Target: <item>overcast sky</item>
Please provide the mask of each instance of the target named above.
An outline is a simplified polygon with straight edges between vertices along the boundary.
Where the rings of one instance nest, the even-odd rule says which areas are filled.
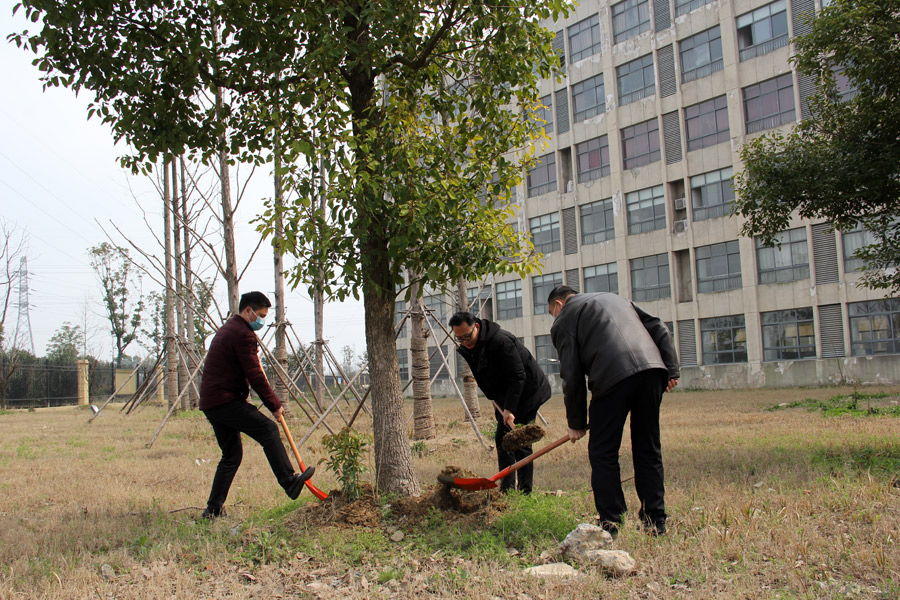
[[[141,212],[161,237],[163,217],[160,198],[149,180],[120,169],[116,159],[127,151],[114,143],[110,130],[95,119],[87,121],[87,98],[56,87],[43,91],[32,55],[5,41],[10,32],[37,28],[24,20],[21,14],[11,17],[14,0],[0,0],[0,66],[3,81],[0,96],[0,220],[27,235],[31,330],[36,354],[42,356],[51,337],[65,321],[80,325],[86,303],[90,312],[90,340],[102,358],[111,358],[112,340],[101,302],[101,288],[87,256],[87,249],[108,239],[101,226],[113,233],[112,222],[144,249],[158,249]],[[365,349],[362,302],[328,303],[325,309],[325,334],[336,356],[345,345],[353,346],[359,356]],[[241,268],[259,239],[249,221],[261,211],[263,197],[271,196],[271,169],[258,169],[239,212],[236,237]],[[303,341],[314,340],[313,304],[303,290],[289,292],[285,303],[289,320]],[[258,289],[272,295],[274,276],[272,252],[262,247],[242,280],[241,291]],[[222,306],[226,305],[224,281],[215,289]],[[132,344],[126,353],[146,355],[146,350]],[[155,283],[145,280],[144,293],[156,288]],[[15,324],[16,308],[10,318]]]

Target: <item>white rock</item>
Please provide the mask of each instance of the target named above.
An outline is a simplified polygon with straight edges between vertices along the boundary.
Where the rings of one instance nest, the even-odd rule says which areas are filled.
[[[115,572],[112,566],[108,564],[103,564],[101,567],[101,574],[104,578],[108,580],[112,580],[116,578]]]
[[[316,593],[321,593],[333,589],[329,585],[319,581],[314,581],[306,585],[307,590]]]
[[[537,577],[572,577],[577,575],[578,571],[571,566],[565,563],[550,563],[552,564],[542,565],[527,568],[523,571],[528,574]]]
[[[611,535],[601,527],[591,524],[585,523],[581,523],[571,532],[567,536],[561,543],[559,547],[560,552],[565,556],[576,559],[582,559],[587,552],[604,548],[613,543],[613,539]]]
[[[396,530],[390,537],[391,540],[395,542],[399,542],[403,540],[405,536],[405,534],[400,530]]]
[[[607,550],[599,549],[586,552],[584,557],[587,561],[597,565],[616,576],[623,576],[631,574],[635,571],[635,561],[626,551],[620,550]]]

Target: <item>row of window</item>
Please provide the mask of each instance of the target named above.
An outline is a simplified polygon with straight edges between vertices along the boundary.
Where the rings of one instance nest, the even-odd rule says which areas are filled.
[[[753,133],[769,129],[795,121],[795,106],[792,74],[789,73],[742,88],[746,133]],[[681,114],[688,152],[727,142],[730,138],[727,98],[723,95],[684,108]],[[622,165],[625,170],[641,167],[661,160],[661,141],[658,119],[655,118],[620,129]],[[608,134],[575,145],[577,183],[585,183],[610,175],[611,169]],[[528,197],[534,197],[557,190],[557,157],[555,151],[540,157],[528,171],[526,180]],[[552,108],[545,108],[544,116],[550,123]],[[667,146],[667,151],[681,153],[679,141],[674,149]],[[592,114],[585,109],[598,107],[581,105],[581,114]],[[562,161],[569,161],[569,150],[563,150]],[[578,114],[579,96],[574,95],[577,85],[572,88]],[[546,106],[550,101],[550,95],[542,99]],[[569,165],[563,164],[564,173],[568,172]],[[602,85],[596,98],[602,98]]]
[[[852,356],[867,356],[887,354],[900,354],[900,299],[889,299],[851,303],[847,304],[851,349]],[[813,307],[803,307],[760,313],[762,362],[817,358]],[[748,363],[746,321],[745,314],[699,319],[701,338],[702,365]],[[535,339],[534,356],[546,374],[559,373],[558,357],[549,335],[536,335]],[[444,345],[438,353],[436,347],[428,347],[432,379],[449,380],[449,373],[444,366],[441,354],[448,356],[448,346]],[[407,349],[397,349],[401,380],[409,379],[409,362]],[[457,377],[461,376],[462,360],[457,356]],[[695,349],[679,348],[679,352],[695,353]],[[671,332],[673,323],[665,323]],[[694,335],[684,336],[692,340]]]
[[[772,51],[787,44],[789,39],[786,0],[778,0],[767,5],[741,15],[736,18],[737,36],[741,62]],[[649,30],[651,17],[649,0],[625,0],[611,6],[613,42],[617,44]],[[569,51],[569,63],[574,63],[600,53],[602,49],[600,21],[598,13],[568,27],[566,33]],[[699,34],[681,41],[683,52],[699,48],[693,55],[688,57],[689,71],[714,62],[721,59],[721,36],[715,31],[705,38]],[[675,0],[677,17],[714,0]],[[667,1],[661,11],[657,2],[657,32],[670,26]],[[565,65],[565,49],[560,30],[556,46],[561,55],[561,64]],[[706,43],[707,49],[701,48]]]
[[[732,181],[733,169],[730,167],[690,177],[690,198],[693,222],[729,215],[734,199]],[[626,193],[625,198],[628,234],[633,235],[666,228],[666,200],[663,184],[653,187]],[[613,199],[610,198],[579,206],[581,246],[602,242],[616,238],[615,232]],[[561,249],[560,213],[554,212],[529,219],[529,229],[535,250],[547,255]],[[682,210],[687,206],[676,204],[676,210]]]
[[[776,246],[767,246],[756,240],[757,281],[759,285],[806,279],[810,277],[809,249],[806,229],[801,227],[780,233],[776,238]],[[739,241],[733,240],[695,248],[694,253],[698,293],[708,293],[742,288],[742,276]],[[631,299],[640,302],[670,298],[672,294],[669,254],[663,253],[630,259]],[[617,262],[583,268],[583,290],[587,292],[619,292]],[[501,320],[523,316],[521,279],[497,284],[497,318]],[[861,260],[853,256],[858,248],[875,243],[875,237],[865,229],[856,229],[841,234],[845,272],[852,272],[861,268]],[[544,314],[547,310],[545,300],[552,289],[564,283],[562,272],[532,277],[532,296],[534,300],[534,314]],[[577,287],[577,282],[567,281],[568,285]]]

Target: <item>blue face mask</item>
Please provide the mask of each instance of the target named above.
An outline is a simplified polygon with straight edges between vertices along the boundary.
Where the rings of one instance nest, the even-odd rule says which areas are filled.
[[[257,331],[263,328],[265,324],[264,319],[257,316],[255,321],[249,322],[249,326],[253,331]]]

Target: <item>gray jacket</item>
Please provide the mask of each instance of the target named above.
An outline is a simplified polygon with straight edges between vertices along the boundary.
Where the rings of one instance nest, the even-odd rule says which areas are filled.
[[[587,427],[587,395],[585,385],[585,375],[593,398],[600,396],[627,377],[643,371],[658,370],[672,379],[680,377],[675,350],[669,331],[659,318],[648,314],[626,299],[611,293],[583,293],[570,297],[560,312],[551,329],[551,338],[558,354],[563,385],[568,424],[571,429],[582,430]]]

